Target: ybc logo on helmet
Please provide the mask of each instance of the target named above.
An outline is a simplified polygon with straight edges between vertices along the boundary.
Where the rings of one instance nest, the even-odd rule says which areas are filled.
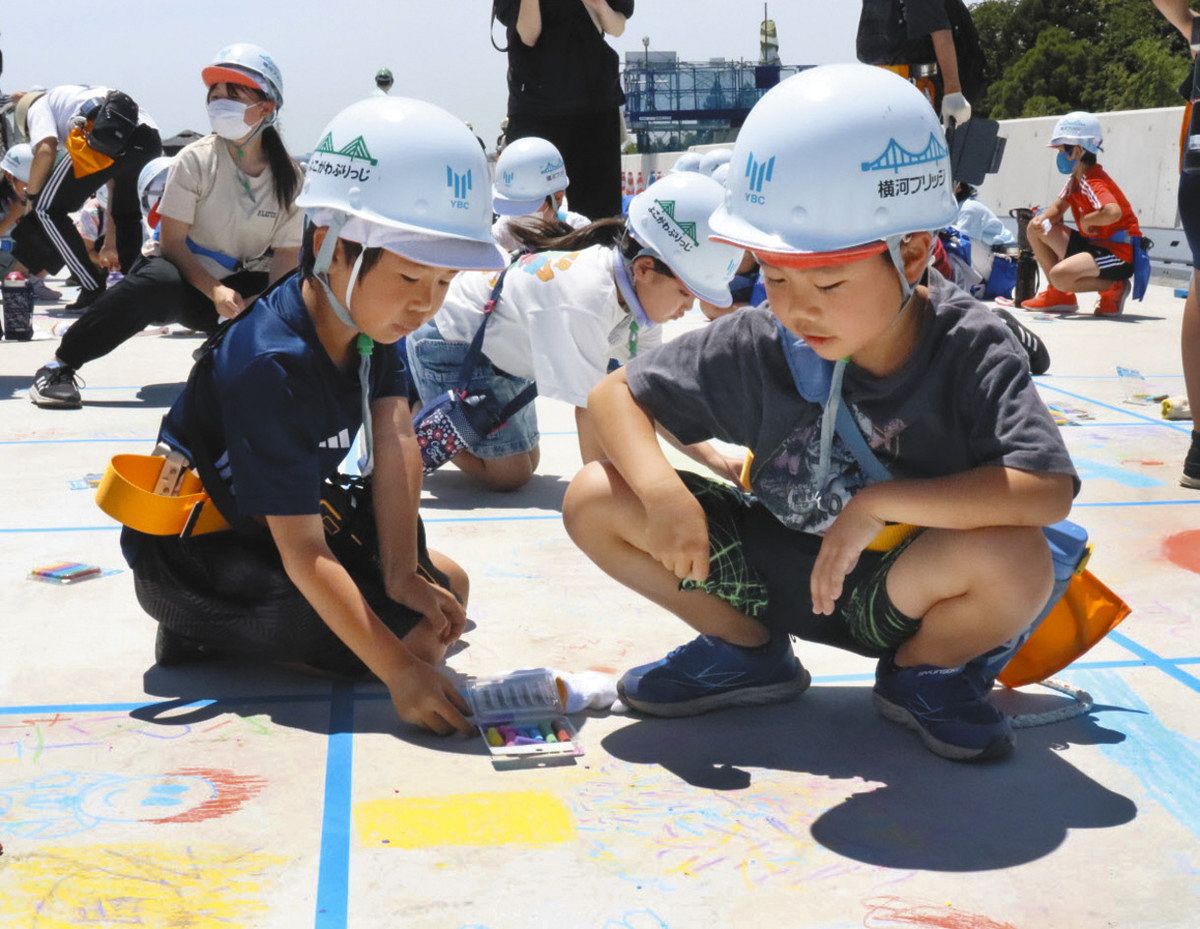
[[[565,166],[561,158],[557,160],[551,161],[542,166],[541,173],[546,181],[554,181],[561,177],[565,174]]]
[[[447,177],[447,187],[453,189],[453,197],[451,202],[452,208],[465,210],[470,208],[469,192],[472,188],[472,172],[469,168],[465,173],[455,172],[451,166],[446,165]]]
[[[688,221],[680,221],[675,218],[675,201],[654,200],[648,211],[649,215],[685,253],[695,247],[699,247],[697,236],[697,223]]]
[[[767,198],[762,193],[765,185],[772,181],[776,157],[772,156],[765,162],[761,162],[756,159],[753,152],[748,153],[744,175],[748,180],[748,191],[745,195],[746,201],[753,204],[764,204]]]

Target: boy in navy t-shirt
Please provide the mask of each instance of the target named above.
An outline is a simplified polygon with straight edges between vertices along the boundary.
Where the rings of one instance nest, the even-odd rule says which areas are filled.
[[[674,613],[701,634],[663,658],[627,671],[617,688],[627,705],[651,715],[677,716],[788,699],[804,691],[812,680],[791,650],[791,635],[879,657],[873,698],[883,716],[915,730],[930,750],[956,760],[996,759],[1012,749],[1011,724],[986,698],[993,681],[980,656],[1006,645],[1031,625],[1051,595],[1054,571],[1041,527],[1066,517],[1077,482],[1070,458],[1032,382],[1023,351],[1001,321],[934,272],[923,287],[933,235],[958,212],[949,185],[949,156],[937,118],[918,91],[897,75],[859,64],[812,68],[776,86],[754,107],[739,136],[725,203],[711,218],[712,238],[749,248],[764,268],[768,304],[738,313],[676,339],[609,376],[588,398],[610,463],[591,463],[574,479],[563,504],[571,538],[608,574]],[[654,439],[656,422],[687,443],[717,437],[754,451],[750,494],[671,468]],[[919,526],[887,551],[871,551],[887,524]]]
[[[468,576],[446,556],[427,550],[418,513],[422,468],[407,401],[401,339],[435,314],[457,269],[502,268],[505,257],[490,236],[490,202],[467,182],[447,186],[446,171],[486,178],[487,165],[474,138],[460,121],[432,105],[400,98],[372,98],[349,107],[326,128],[297,204],[307,209],[310,223],[300,272],[283,280],[219,335],[163,423],[161,441],[194,462],[211,497],[236,530],[187,538],[149,536],[127,529],[124,541],[141,604],[161,624],[157,655],[165,664],[214,651],[353,674],[368,670],[387,685],[400,718],[443,734],[468,728],[465,701],[435,668],[464,627]],[[362,424],[369,481],[346,490],[329,483]]]

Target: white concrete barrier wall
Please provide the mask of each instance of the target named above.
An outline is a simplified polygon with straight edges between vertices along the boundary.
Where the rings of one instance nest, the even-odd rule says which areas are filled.
[[[1172,229],[1179,226],[1176,201],[1179,155],[1179,137],[1183,107],[1099,113],[1106,142],[1099,161],[1126,194],[1143,227]],[[1046,147],[1057,117],[1001,121],[1001,133],[1008,141],[1000,173],[988,177],[979,192],[980,200],[1005,219],[1009,209],[1019,206],[1046,205],[1058,195],[1064,179],[1056,170],[1054,156]],[[658,171],[667,172],[681,152],[622,156],[622,168],[636,183],[639,171],[645,184]],[[693,146],[695,152],[731,146],[732,142],[721,145]]]

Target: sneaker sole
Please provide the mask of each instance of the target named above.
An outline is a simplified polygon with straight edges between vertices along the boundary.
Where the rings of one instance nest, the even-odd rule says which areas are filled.
[[[653,703],[630,697],[620,681],[617,686],[618,694],[625,704],[645,714],[662,717],[687,717],[728,708],[764,705],[788,701],[802,694],[811,685],[811,674],[801,665],[797,674],[792,680],[777,684],[737,689],[723,693],[701,697],[688,701],[669,703]]]
[[[43,395],[36,390],[36,388],[30,387],[28,394],[29,398],[32,403],[40,407],[49,408],[78,409],[82,407],[82,403],[81,399],[77,401],[65,401]]]
[[[1014,739],[1011,732],[995,739],[982,749],[967,748],[942,741],[931,735],[907,709],[886,699],[876,692],[872,692],[873,700],[879,713],[886,719],[916,732],[923,743],[930,751],[944,758],[957,761],[984,761],[1001,759],[1011,754],[1014,746]]]
[[[1180,486],[1190,489],[1200,489],[1200,478],[1190,476],[1185,473],[1181,477],[1179,482]]]

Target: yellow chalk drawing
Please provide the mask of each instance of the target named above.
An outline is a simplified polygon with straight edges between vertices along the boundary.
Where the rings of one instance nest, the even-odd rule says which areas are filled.
[[[369,801],[356,805],[353,818],[362,845],[410,849],[450,846],[552,845],[569,841],[575,837],[575,824],[564,804],[549,792],[529,791],[525,792],[498,792],[426,797],[394,798]]]
[[[7,847],[0,868],[0,925],[33,929],[78,929],[82,926],[112,927],[130,924],[147,929],[226,929],[263,925],[267,907],[262,898],[262,887],[271,884],[286,859],[253,851],[218,846],[92,845],[66,848],[42,847],[27,853]]]

